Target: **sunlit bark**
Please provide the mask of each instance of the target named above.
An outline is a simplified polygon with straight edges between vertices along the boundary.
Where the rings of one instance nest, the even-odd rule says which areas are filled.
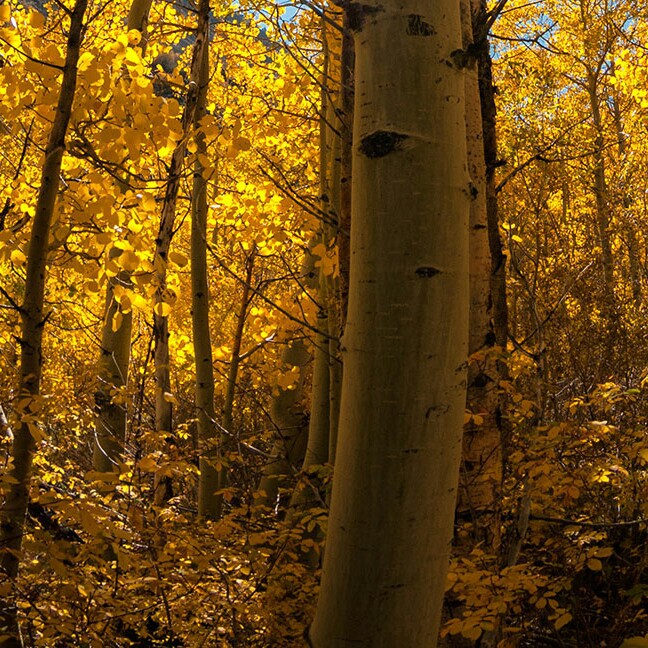
[[[200,87],[200,72],[203,60],[203,49],[208,46],[209,12],[209,0],[201,0],[198,12],[198,24],[191,62],[190,79],[187,89],[182,117],[182,127],[183,137],[174,149],[170,163],[155,250],[154,261],[155,280],[156,284],[153,327],[154,337],[154,359],[156,386],[155,401],[155,418],[156,430],[169,441],[172,437],[172,406],[173,398],[171,393],[168,314],[177,297],[167,288],[167,276],[168,256],[175,229],[176,205],[187,145],[187,137],[194,123]],[[168,494],[168,483],[157,473],[155,481],[155,503],[160,505]]]

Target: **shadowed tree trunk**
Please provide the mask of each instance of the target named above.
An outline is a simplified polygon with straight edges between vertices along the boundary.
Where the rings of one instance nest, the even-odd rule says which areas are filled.
[[[347,5],[356,45],[350,292],[347,322],[343,340],[344,368],[339,435],[321,590],[309,639],[315,648],[334,648],[353,645],[376,648],[431,647],[436,645],[452,533],[465,402],[465,368],[468,328],[468,228],[469,186],[466,168],[463,73],[457,66],[461,44],[461,28],[458,3],[442,0],[434,4],[417,0],[403,4],[390,0],[377,3]]]

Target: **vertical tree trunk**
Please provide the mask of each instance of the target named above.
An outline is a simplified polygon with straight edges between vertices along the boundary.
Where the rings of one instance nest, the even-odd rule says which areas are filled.
[[[170,439],[172,432],[172,400],[171,395],[168,314],[175,297],[168,293],[166,280],[167,276],[168,256],[175,226],[176,204],[184,162],[188,136],[194,121],[200,87],[199,83],[203,57],[203,48],[208,46],[209,10],[209,0],[201,0],[198,12],[198,23],[192,56],[190,76],[182,117],[182,138],[173,151],[169,169],[154,257],[154,265],[156,288],[154,299],[154,360],[156,387],[155,402],[156,431],[162,433],[166,439]],[[160,505],[168,494],[168,483],[162,480],[159,473],[156,475],[154,501]]]
[[[123,398],[119,398],[119,391],[127,385],[129,368],[132,325],[132,310],[122,311],[114,290],[119,286],[126,288],[132,287],[130,272],[123,270],[108,281],[105,312],[102,331],[101,347],[97,370],[98,384],[95,393],[96,420],[95,427],[95,439],[93,453],[93,466],[96,471],[109,472],[118,469],[125,440],[127,424],[127,409]],[[121,250],[113,248],[110,256],[116,256]]]
[[[492,316],[491,273],[492,267],[489,240],[486,170],[478,66],[475,60],[468,68],[465,78],[467,155],[471,186],[470,227],[469,231],[470,283],[469,362],[468,373],[467,410],[473,415],[464,428],[461,477],[457,512],[459,519],[470,520],[473,524],[472,540],[485,542],[493,549],[499,544],[499,506],[502,469],[501,439],[497,416],[498,404],[498,375],[497,360],[493,351],[496,343]],[[464,46],[474,48],[472,19],[473,7],[470,0],[463,0],[461,4]]]
[[[339,120],[340,169],[339,174],[339,203],[337,211],[337,233],[339,268],[337,322],[329,322],[329,330],[331,337],[329,341],[330,367],[330,423],[328,461],[333,464],[335,460],[337,444],[343,368],[339,339],[342,334],[346,320],[348,303],[350,252],[349,247],[351,223],[352,155],[354,85],[354,63],[355,59],[353,37],[349,24],[349,13],[344,11],[340,68],[340,108],[338,112]]]
[[[132,310],[122,311],[115,295],[115,289],[119,286],[129,289],[132,285],[130,271],[122,270],[117,276],[109,278],[107,288],[101,347],[97,370],[98,383],[95,395],[96,418],[93,454],[93,466],[96,471],[107,472],[114,470],[118,467],[126,436],[127,422],[127,412],[125,404],[119,399],[115,400],[117,391],[127,385],[129,368],[132,327]],[[127,25],[128,30],[137,30],[142,34],[140,44],[143,55],[147,46],[146,29],[151,0],[133,0],[130,8]],[[111,253],[115,257],[119,250],[114,247]]]
[[[22,323],[19,395],[21,399],[17,407],[21,422],[17,427],[12,449],[11,485],[0,513],[0,574],[12,581],[17,578],[35,447],[35,438],[37,434],[40,387],[43,357],[42,342],[43,331],[47,316],[44,312],[44,295],[47,276],[47,256],[49,231],[58,193],[59,179],[68,125],[76,89],[77,67],[82,39],[83,20],[88,0],[77,0],[70,15],[66,57],[56,112],[46,147],[28,253],[24,300],[21,310]],[[21,646],[15,608],[10,600],[0,600],[0,635],[5,637],[0,643],[1,648],[12,648]]]
[[[642,299],[639,254],[636,226],[631,210],[634,201],[631,190],[631,178],[625,177],[625,189],[622,196],[622,202],[623,214],[626,228],[625,233],[628,251],[629,275],[635,306],[640,306]],[[620,165],[624,165],[626,161],[627,151],[626,139],[618,97],[615,93],[612,98],[613,115],[616,133]]]
[[[348,316],[342,346],[346,349],[338,446],[321,590],[310,636],[314,648],[351,646],[431,648],[436,645],[453,522],[465,400],[465,368],[468,328],[468,271],[467,248],[469,189],[466,169],[463,74],[454,64],[462,45],[458,2],[441,0],[435,4],[413,0],[404,5],[391,0],[378,3],[348,5],[356,44],[356,69],[350,290]]]
[[[281,489],[286,486],[287,477],[295,473],[303,461],[307,438],[306,414],[303,407],[305,370],[310,360],[310,355],[302,339],[298,338],[288,343],[282,355],[283,368],[287,371],[296,368],[299,372],[297,382],[289,389],[279,387],[278,393],[273,397],[270,414],[277,436],[272,448],[269,460],[264,467],[263,473],[255,500],[256,504],[276,508],[278,504]]]
[[[207,155],[206,135],[199,130],[201,119],[206,115],[207,97],[209,78],[209,48],[207,42],[203,49],[198,81],[199,89],[194,124],[196,131],[196,157],[192,193],[191,266],[192,296],[192,322],[196,377],[195,390],[195,400],[200,457],[199,461],[200,471],[198,494],[198,512],[200,516],[219,519],[221,515],[222,497],[217,494],[219,487],[219,473],[215,464],[219,447],[214,401],[214,378],[209,315],[209,289],[207,265],[207,246],[208,182],[204,175],[204,166],[200,158]]]
[[[226,390],[222,412],[222,423],[223,433],[221,437],[221,455],[226,455],[234,449],[236,437],[233,427],[234,417],[234,406],[238,376],[241,359],[241,352],[245,323],[250,302],[250,295],[256,255],[256,247],[251,250],[246,260],[246,273],[242,288],[240,307],[238,312],[228,372]],[[219,489],[225,488],[229,483],[226,457],[225,464],[219,471]]]
[[[491,262],[491,287],[493,328],[496,344],[504,353],[507,349],[508,337],[508,311],[506,281],[506,267],[507,259],[504,253],[499,227],[498,201],[496,188],[495,173],[498,166],[495,90],[492,74],[492,63],[488,44],[485,40],[479,50],[478,67],[486,180],[487,223]],[[477,9],[473,3],[474,19],[482,32],[488,16],[486,0],[479,0]],[[504,363],[500,363],[499,372],[502,377],[507,370]],[[503,439],[503,451],[505,452],[505,439]]]
[[[603,314],[608,321],[610,337],[616,325],[613,257],[610,236],[610,218],[609,199],[607,187],[604,151],[605,146],[602,120],[599,103],[597,74],[592,70],[588,70],[587,87],[595,138],[593,159],[594,165],[594,189],[596,205],[596,220],[601,248],[601,261],[604,281]],[[608,344],[612,345],[611,339]]]
[[[318,314],[317,327],[322,332],[316,335],[314,342],[313,373],[311,391],[311,407],[307,447],[302,470],[318,463],[326,463],[329,452],[329,441],[332,397],[330,390],[331,377],[329,362],[329,345],[327,335],[330,322],[335,320],[333,312],[337,307],[334,291],[335,287],[320,267],[315,269],[313,278],[304,282],[316,295],[320,306]],[[333,218],[337,218],[335,188],[335,183],[331,171],[335,167],[333,134],[330,127],[335,117],[332,107],[330,74],[331,75],[326,21],[322,19],[323,69],[320,93],[319,144],[319,189],[321,211]],[[322,234],[315,237],[314,244],[320,244],[326,249],[330,233],[330,226],[324,223],[321,227]]]

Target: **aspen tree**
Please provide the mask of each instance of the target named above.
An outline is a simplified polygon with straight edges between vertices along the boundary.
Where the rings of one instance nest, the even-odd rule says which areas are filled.
[[[169,260],[168,256],[175,229],[176,205],[184,163],[188,137],[194,121],[200,87],[199,81],[203,58],[203,48],[208,47],[209,29],[209,0],[201,0],[198,10],[198,25],[196,31],[196,40],[193,48],[189,82],[182,117],[182,137],[173,151],[169,168],[154,256],[155,279],[156,283],[153,330],[154,334],[154,359],[156,386],[155,403],[156,431],[161,432],[168,438],[172,432],[172,399],[170,381],[170,365],[168,317],[174,298],[167,286],[167,268]],[[165,490],[162,486],[161,474],[157,472],[155,482],[155,502],[160,505],[165,497]]]
[[[348,315],[343,341],[344,364],[340,426],[321,590],[309,639],[315,648],[352,646],[430,648],[436,645],[452,531],[465,400],[465,368],[468,328],[468,268],[467,249],[469,196],[464,119],[464,86],[461,59],[461,27],[458,3],[444,0],[433,5],[417,0],[388,2],[347,5],[355,40],[355,92],[350,287]]]
[[[67,48],[56,112],[47,143],[31,232],[27,262],[24,298],[20,312],[22,320],[19,394],[21,398],[18,407],[21,422],[16,428],[12,449],[11,484],[0,514],[0,572],[12,582],[17,578],[26,515],[29,499],[29,492],[36,439],[39,434],[37,413],[40,407],[40,393],[43,357],[42,338],[47,315],[44,311],[44,298],[47,275],[48,237],[57,199],[60,173],[69,121],[76,89],[78,60],[82,41],[83,23],[88,0],[77,0],[72,10],[66,10],[70,20],[67,42]],[[21,646],[15,607],[11,601],[0,599],[0,647],[12,648]]]
[[[203,160],[207,155],[207,144],[204,132],[200,131],[200,121],[207,113],[207,95],[209,80],[209,47],[205,46],[202,53],[202,60],[197,81],[199,88],[194,123],[196,130],[196,160],[194,164],[194,173],[192,195],[191,260],[193,346],[194,350],[196,379],[195,386],[195,400],[197,423],[197,433],[200,450],[200,473],[198,491],[198,515],[219,519],[221,514],[222,498],[217,493],[219,486],[219,474],[214,461],[218,448],[218,434],[214,404],[214,376],[209,318],[209,290],[207,266],[207,225],[208,203],[207,197],[208,183],[205,173]]]
[[[101,339],[101,346],[97,369],[98,383],[95,395],[95,404],[97,412],[93,453],[93,466],[96,471],[107,472],[114,470],[119,464],[125,440],[127,427],[127,414],[125,404],[116,399],[117,391],[127,385],[129,369],[133,314],[130,308],[125,312],[121,309],[115,293],[117,287],[132,288],[131,272],[123,269],[115,276],[109,278],[106,293],[106,301]],[[142,34],[140,46],[144,55],[147,43],[146,30],[148,15],[152,0],[132,0],[127,23],[128,30],[137,30]],[[115,257],[122,251],[114,247],[110,254]]]
[[[479,78],[481,57],[470,60],[465,77],[467,156],[471,185],[470,226],[469,230],[470,288],[469,355],[471,359],[468,369],[467,409],[471,416],[464,429],[461,477],[457,511],[460,519],[464,518],[473,522],[473,540],[486,541],[493,549],[499,544],[499,515],[502,462],[501,431],[498,422],[499,397],[498,392],[499,369],[494,349],[497,343],[494,329],[492,283],[492,263],[488,207],[489,208],[481,99]],[[464,47],[479,51],[487,48],[486,35],[480,33],[485,24],[477,21],[473,29],[473,16],[480,17],[479,1],[463,0],[461,4]]]
[[[330,390],[331,384],[331,373],[329,369],[329,347],[327,335],[333,307],[332,292],[333,288],[324,273],[320,263],[319,269],[314,262],[313,276],[304,283],[316,294],[319,305],[317,320],[317,327],[320,332],[315,335],[311,397],[311,406],[307,447],[302,468],[304,470],[315,464],[324,464],[328,459],[331,422],[331,405],[336,402]],[[320,210],[329,217],[336,217],[333,190],[334,182],[331,177],[331,168],[335,162],[331,158],[332,146],[329,121],[333,116],[330,107],[330,54],[328,45],[327,26],[326,20],[322,16],[321,27],[323,54],[322,80],[320,92],[319,147],[319,178]],[[313,254],[312,250],[320,247],[320,254],[325,255],[329,227],[322,222],[320,234],[316,236],[307,254]]]
[[[339,147],[339,179],[335,182],[333,194],[336,205],[339,276],[337,290],[338,305],[337,314],[337,321],[330,321],[329,330],[331,336],[329,340],[330,368],[330,426],[328,459],[331,464],[335,463],[338,433],[343,365],[339,339],[343,332],[348,305],[349,265],[349,240],[351,224],[352,149],[354,80],[353,74],[354,62],[354,50],[353,39],[349,25],[349,15],[344,11],[342,26],[342,37],[340,61],[340,90],[339,107],[337,111],[339,132],[335,139]]]

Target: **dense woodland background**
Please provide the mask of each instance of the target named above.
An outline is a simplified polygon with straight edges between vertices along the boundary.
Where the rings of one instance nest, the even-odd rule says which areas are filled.
[[[23,646],[302,646],[315,607],[334,463],[348,275],[353,94],[352,9],[316,3],[183,3],[117,0],[69,2],[0,4],[0,484],[3,554],[0,589],[5,624],[19,623]],[[646,6],[624,0],[502,0],[494,6],[463,3],[467,118],[482,152],[468,162],[484,222],[471,221],[472,232],[482,232],[482,256],[472,253],[471,309],[481,303],[482,328],[471,336],[465,449],[441,640],[445,646],[648,646],[647,576],[648,382],[648,66]],[[45,302],[34,320],[29,300],[33,222],[48,207]],[[29,317],[44,346],[38,396],[20,358]],[[64,109],[59,96],[71,63],[78,71],[59,169],[48,166],[63,148],[53,135]],[[75,16],[83,37],[73,62]]]

